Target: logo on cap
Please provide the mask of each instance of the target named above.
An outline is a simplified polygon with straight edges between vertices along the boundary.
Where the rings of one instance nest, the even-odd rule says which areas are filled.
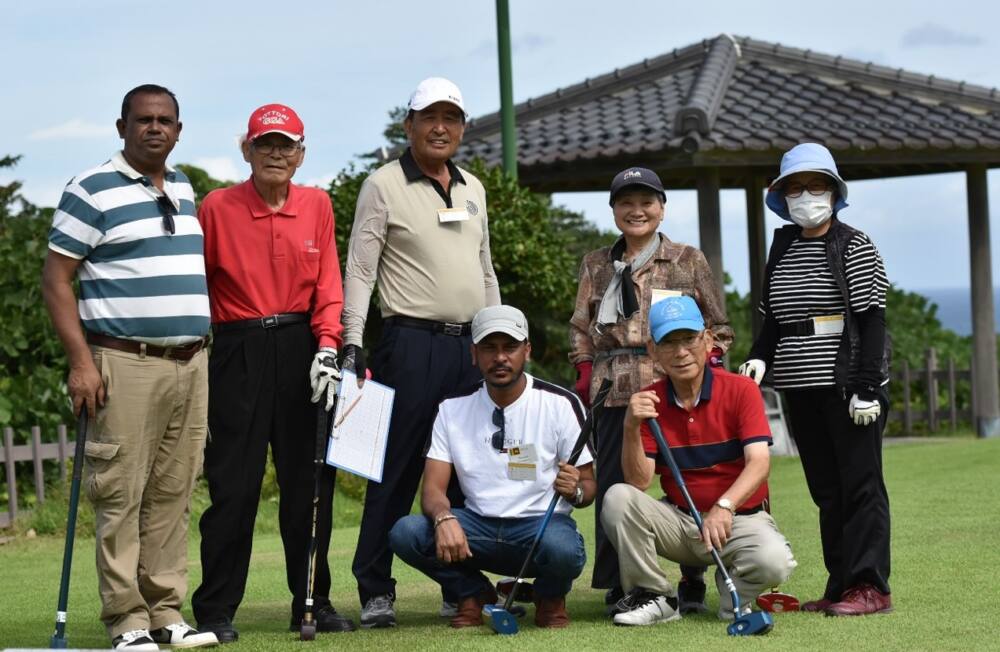
[[[642,178],[642,173],[638,170],[629,170],[624,174],[623,179],[626,180],[636,178]]]

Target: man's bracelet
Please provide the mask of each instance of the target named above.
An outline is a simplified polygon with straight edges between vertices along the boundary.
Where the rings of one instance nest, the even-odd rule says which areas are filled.
[[[437,517],[434,521],[434,528],[436,529],[442,523],[448,520],[457,520],[456,516],[450,513],[446,513]]]

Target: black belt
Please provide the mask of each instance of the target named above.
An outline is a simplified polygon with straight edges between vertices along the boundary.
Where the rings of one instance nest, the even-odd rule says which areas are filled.
[[[735,515],[750,515],[755,514],[761,511],[766,511],[768,502],[769,501],[765,500],[755,507],[741,510],[736,510]],[[677,505],[668,500],[666,501],[680,511],[689,516],[691,516],[691,512],[688,508]]]
[[[810,319],[800,321],[783,323],[778,324],[779,336],[783,338],[791,336],[806,336],[815,334],[814,321]]]
[[[457,337],[462,336],[466,336],[471,334],[471,322],[454,323],[450,322],[442,322],[402,316],[394,316],[385,319],[384,324],[392,326],[399,326],[430,331],[436,333]]]
[[[258,328],[269,329],[299,323],[308,322],[311,318],[311,314],[298,312],[299,313],[283,313],[262,317],[250,319],[215,323],[212,327],[214,332],[219,333],[234,330],[240,330],[254,328]]]

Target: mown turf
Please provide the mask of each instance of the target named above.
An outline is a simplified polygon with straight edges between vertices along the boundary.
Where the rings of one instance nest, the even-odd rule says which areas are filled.
[[[941,442],[887,446],[885,464],[892,509],[894,614],[841,620],[803,613],[775,615],[775,629],[766,637],[743,639],[727,638],[724,625],[711,616],[691,617],[675,623],[647,628],[615,628],[602,616],[602,592],[587,588],[589,581],[580,581],[569,597],[573,625],[564,631],[545,631],[534,628],[530,613],[517,637],[497,637],[487,628],[451,631],[436,614],[441,599],[437,587],[417,573],[397,562],[399,628],[320,636],[315,643],[301,643],[287,630],[288,604],[280,541],[275,533],[257,536],[246,598],[236,620],[242,637],[230,650],[288,650],[347,646],[353,650],[431,650],[440,649],[513,650],[672,649],[730,650],[1000,650],[996,633],[997,597],[996,580],[1000,551],[997,541],[1000,504],[996,497],[996,480],[1000,475],[1000,440],[959,439]],[[30,540],[21,538],[0,547],[3,589],[0,593],[0,647],[44,647],[51,633],[61,564],[62,539],[46,537]],[[816,511],[808,497],[797,459],[776,459],[773,468],[771,487],[775,517],[792,543],[800,565],[784,588],[804,600],[818,596],[825,578],[820,556]],[[99,617],[92,540],[77,541],[68,624],[71,647],[98,647],[108,645]],[[335,531],[330,561],[335,574],[333,600],[340,609],[357,620],[359,610],[350,565],[358,529],[346,528]],[[190,543],[190,579],[193,590],[200,576],[196,533]],[[589,544],[592,537],[593,509],[576,513]],[[264,507],[260,518],[274,519],[274,510]],[[710,588],[709,601],[714,610],[719,599]],[[673,577],[677,567],[666,565]]]

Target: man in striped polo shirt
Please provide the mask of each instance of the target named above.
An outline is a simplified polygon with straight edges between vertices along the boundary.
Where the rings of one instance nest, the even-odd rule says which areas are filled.
[[[157,642],[191,648],[218,644],[214,633],[199,633],[184,622],[180,610],[186,591],[186,559],[189,498],[201,466],[207,431],[207,355],[203,349],[209,326],[209,307],[203,257],[203,236],[195,214],[193,190],[185,175],[165,165],[181,130],[177,100],[167,88],[148,83],[126,93],[117,127],[125,146],[107,162],[70,180],[53,218],[43,276],[43,292],[50,316],[69,359],[68,391],[76,414],[86,405],[92,424],[85,449],[84,486],[96,514],[97,562],[103,620],[115,649],[157,650]],[[80,296],[78,303],[71,285],[79,277]]]

